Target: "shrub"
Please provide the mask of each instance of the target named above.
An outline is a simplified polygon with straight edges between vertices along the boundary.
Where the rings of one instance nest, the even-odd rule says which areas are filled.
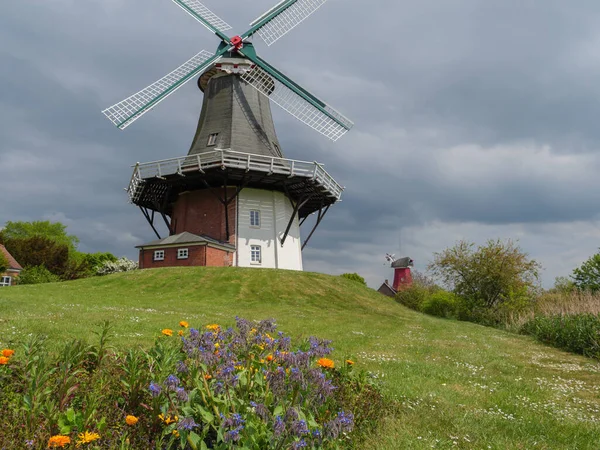
[[[579,290],[588,290],[592,292],[600,291],[600,253],[597,253],[584,262],[580,267],[574,269],[572,277],[575,285]]]
[[[404,288],[398,291],[395,297],[396,301],[407,307],[417,311],[422,311],[422,306],[427,299],[431,294],[431,289],[428,288],[419,284],[413,283],[412,285]]]
[[[359,283],[365,286],[367,286],[367,284],[364,278],[358,274],[356,273],[345,273],[340,275],[342,277]]]
[[[96,271],[96,275],[106,275],[115,273],[124,272],[130,271],[138,269],[138,263],[127,258],[123,257],[114,262],[107,259]]]
[[[421,305],[421,311],[428,314],[440,317],[448,318],[452,318],[456,317],[457,299],[453,293],[441,290],[439,290],[427,296]]]
[[[31,267],[27,267],[21,271],[20,275],[16,278],[17,284],[21,284],[25,285],[30,284],[40,284],[45,283],[56,282],[60,281],[60,277],[51,273],[45,266],[35,266]]]
[[[559,348],[590,357],[600,359],[600,314],[596,315],[590,314],[577,314],[575,315],[558,315],[549,317],[541,316],[536,317],[525,323],[522,327],[521,332],[533,336],[540,341],[553,346]]]
[[[53,442],[93,443],[123,449],[223,449],[238,448],[282,449],[337,449],[351,445],[355,426],[363,431],[374,428],[382,419],[386,403],[375,385],[371,383],[364,372],[354,372],[352,361],[347,360],[338,365],[330,358],[330,342],[311,337],[293,350],[290,338],[276,331],[274,321],[251,322],[236,318],[237,328],[223,329],[217,325],[209,325],[202,329],[187,329],[188,323],[181,322],[180,340],[171,329],[165,329],[149,351],[130,350],[125,354],[111,352],[109,348],[110,326],[105,323],[100,334],[100,342],[95,347],[76,341],[66,343],[57,355],[46,351],[43,337],[33,336],[15,353],[6,348],[8,356],[0,367],[0,428],[7,448],[45,448]]]

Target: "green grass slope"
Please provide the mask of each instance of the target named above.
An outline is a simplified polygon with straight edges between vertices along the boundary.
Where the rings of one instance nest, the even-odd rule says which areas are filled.
[[[193,326],[215,323],[232,326],[236,315],[250,319],[276,318],[280,329],[297,338],[313,335],[334,340],[334,358],[339,364],[348,356],[357,361],[357,367],[371,371],[382,380],[384,389],[401,403],[399,414],[381,423],[381,431],[362,447],[369,449],[456,448],[475,449],[553,449],[557,448],[600,449],[600,365],[595,361],[539,345],[531,339],[468,323],[437,319],[411,311],[374,291],[342,278],[312,273],[230,268],[173,268],[141,271],[63,283],[0,289],[0,346],[19,340],[28,333],[45,333],[56,343],[73,338],[93,339],[93,325],[105,320],[112,321],[117,335],[115,343],[120,348],[151,343],[164,327],[177,329],[178,320],[187,320]]]

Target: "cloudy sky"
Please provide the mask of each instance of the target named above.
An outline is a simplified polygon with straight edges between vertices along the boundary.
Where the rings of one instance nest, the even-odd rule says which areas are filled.
[[[490,238],[517,238],[522,248],[544,265],[543,284],[551,287],[555,276],[566,275],[600,247],[600,2],[583,0],[330,0],[303,24],[269,48],[256,38],[258,54],[355,121],[355,128],[335,144],[274,107],[274,117],[284,153],[289,158],[321,162],[346,189],[341,203],[332,208],[304,253],[305,269],[330,273],[359,272],[375,287],[393,274],[383,263],[385,252],[411,256],[422,271],[435,253],[463,238],[480,243]],[[59,220],[81,239],[82,251],[107,251],[137,259],[134,246],[154,237],[138,209],[128,203],[125,190],[134,163],[185,155],[194,133],[203,96],[191,82],[124,132],[117,130],[99,111],[158,79],[202,49],[214,51],[219,41],[169,0],[24,0],[0,3],[0,191],[3,195],[0,220]],[[248,23],[270,7],[276,0],[206,0],[205,4],[234,27],[236,34],[245,31]]]

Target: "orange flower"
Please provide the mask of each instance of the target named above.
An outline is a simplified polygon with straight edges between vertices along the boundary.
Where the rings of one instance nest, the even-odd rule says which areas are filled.
[[[205,374],[204,377],[205,380],[209,380],[213,377],[211,375],[207,374]]]
[[[184,336],[184,334],[183,330],[179,330],[178,332],[178,336]]]
[[[9,360],[9,358],[2,356],[0,356],[0,365],[4,365],[8,364]]]
[[[139,419],[136,417],[132,415],[127,415],[125,419],[126,424],[131,426],[136,425]]]
[[[274,358],[272,354],[269,354],[266,358],[267,361],[269,362],[273,361]]]
[[[85,431],[86,432],[78,434],[77,448],[83,444],[86,444],[97,440],[100,439],[100,435],[97,433]]]
[[[9,358],[13,356],[15,352],[14,350],[10,349],[6,349],[2,350],[2,356]]]
[[[347,362],[345,363],[351,366],[354,365],[354,361],[348,359],[349,360],[344,361]]]
[[[166,424],[168,425],[174,422],[177,422],[178,420],[178,416],[166,416],[162,414],[161,414],[158,416],[160,420],[161,420]]]
[[[172,433],[175,437],[179,437],[179,431],[176,429],[175,428],[172,432]]]
[[[162,332],[163,335],[168,336],[172,336],[173,332],[171,329],[163,329]]]
[[[57,435],[55,435],[50,438],[48,442],[48,448],[54,448],[61,447],[61,448],[71,443],[71,440],[69,436]]]
[[[334,361],[330,359],[326,358],[321,358],[316,362],[322,367],[328,369],[333,369],[334,367]]]
[[[216,332],[220,331],[220,326],[217,324],[210,324],[206,326],[206,328],[214,332]]]
[[[179,324],[179,326],[186,328],[190,327],[189,326],[189,323],[186,321],[180,321]]]

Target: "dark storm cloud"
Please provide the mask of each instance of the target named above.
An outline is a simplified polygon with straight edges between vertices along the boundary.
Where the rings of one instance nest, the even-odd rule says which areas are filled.
[[[332,208],[305,253],[306,269],[331,272],[354,271],[364,273],[372,284],[387,275],[381,265],[382,254],[400,246],[423,265],[432,253],[460,238],[518,237],[529,252],[540,257],[553,276],[569,270],[553,263],[559,253],[574,266],[597,247],[599,143],[597,120],[600,114],[600,6],[596,2],[469,0],[378,1],[332,0],[272,48],[256,42],[260,55],[357,122],[354,130],[334,144],[274,107],[278,135],[287,157],[321,163],[346,188],[342,203]],[[134,245],[154,237],[135,207],[129,205],[123,189],[129,180],[132,163],[185,155],[195,128],[202,97],[192,82],[122,133],[116,130],[99,111],[159,78],[202,49],[213,50],[218,42],[196,22],[167,0],[27,1],[0,4],[0,190],[12,192],[0,211],[0,221],[48,218],[65,222],[82,240],[82,250],[108,250],[135,258]],[[272,0],[205,2],[240,33],[252,19],[271,6]],[[587,238],[573,239],[569,226]]]

